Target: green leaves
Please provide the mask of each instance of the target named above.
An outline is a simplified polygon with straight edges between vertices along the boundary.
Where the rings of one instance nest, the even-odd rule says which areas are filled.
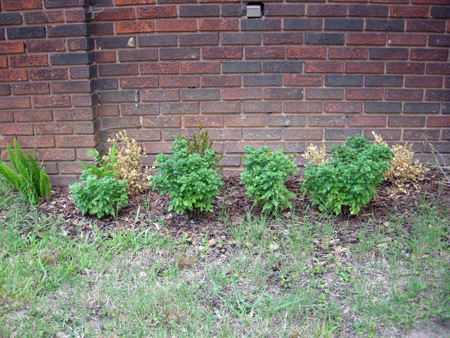
[[[388,168],[393,155],[391,150],[387,147],[381,144],[376,146],[372,144],[361,136],[348,137],[344,145],[335,145],[331,147],[332,158],[330,162],[326,162],[320,165],[307,163],[304,176],[304,180],[300,185],[304,193],[309,192],[314,204],[318,204],[320,210],[329,210],[337,214],[341,212],[343,206],[347,206],[351,214],[357,214],[361,208],[369,202],[371,197],[375,195],[377,186],[381,183],[383,179],[382,175]]]
[[[153,189],[159,189],[162,194],[168,192],[170,198],[169,209],[178,212],[192,211],[198,209],[201,211],[212,211],[212,202],[222,186],[221,177],[214,168],[216,165],[216,154],[213,150],[208,148],[204,149],[202,154],[190,152],[187,139],[176,139],[170,149],[174,153],[170,155],[160,154],[156,157],[156,166],[159,171],[156,175],[152,177],[152,183]]]
[[[113,174],[116,175],[116,173],[113,169],[117,164],[115,161],[115,153],[116,143],[114,143],[111,149],[109,156],[105,155],[100,159],[99,156],[99,152],[96,150],[88,150],[85,155],[89,157],[94,157],[95,166],[88,165],[81,163],[77,164],[86,169],[91,170],[92,173],[100,178]]]
[[[247,191],[245,193],[254,199],[254,205],[262,200],[263,206],[262,211],[275,213],[284,208],[292,208],[292,203],[288,200],[296,196],[286,188],[285,183],[288,178],[294,175],[295,171],[298,169],[291,159],[298,155],[296,153],[289,156],[284,155],[282,150],[275,152],[270,151],[266,145],[258,149],[249,146],[244,148],[245,153],[244,158],[244,170],[241,176],[241,183],[245,184]]]

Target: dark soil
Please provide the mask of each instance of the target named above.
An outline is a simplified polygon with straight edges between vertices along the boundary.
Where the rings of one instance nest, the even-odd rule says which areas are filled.
[[[51,197],[49,201],[39,206],[40,211],[47,216],[51,216],[61,221],[61,231],[73,238],[81,236],[92,236],[93,226],[103,231],[113,231],[123,229],[139,231],[149,227],[159,230],[163,229],[174,238],[188,235],[192,240],[203,238],[207,233],[209,238],[223,239],[225,241],[228,237],[223,217],[227,216],[227,223],[235,224],[246,218],[249,211],[255,216],[259,216],[262,208],[253,205],[252,201],[245,193],[245,187],[241,184],[238,176],[223,177],[224,186],[220,195],[214,200],[214,213],[199,213],[190,219],[184,215],[168,212],[168,195],[160,196],[156,191],[150,191],[130,198],[128,207],[122,209],[116,219],[109,217],[98,220],[95,216],[82,215],[73,202],[70,196],[68,187],[53,187]],[[450,184],[442,172],[437,169],[432,169],[426,173],[425,178],[420,185],[420,192],[412,189],[405,194],[400,193],[392,194],[392,186],[386,182],[378,188],[376,195],[367,206],[362,209],[358,216],[352,216],[344,214],[333,216],[333,220],[337,237],[342,243],[349,242],[356,242],[358,238],[358,233],[362,225],[370,223],[374,226],[381,226],[390,220],[392,215],[402,215],[411,214],[416,211],[424,198],[433,199],[439,196],[444,203],[443,208],[450,206]],[[287,210],[281,213],[281,219],[288,221],[294,216],[313,218],[328,217],[332,216],[319,211],[316,206],[312,206],[309,199],[301,193],[298,184],[300,177],[294,177],[287,182],[287,188],[298,196],[294,201],[294,211]],[[409,231],[412,225],[407,216],[401,226],[405,231]]]

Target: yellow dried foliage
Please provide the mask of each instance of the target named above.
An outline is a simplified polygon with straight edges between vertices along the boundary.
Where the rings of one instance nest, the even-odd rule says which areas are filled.
[[[394,145],[391,149],[394,155],[390,168],[383,174],[383,178],[393,183],[399,192],[406,193],[407,189],[410,188],[419,189],[419,182],[423,180],[425,172],[429,170],[417,161],[413,162],[413,158],[414,152],[411,151],[412,145],[407,143],[403,145]],[[380,144],[387,145],[381,136],[377,135],[373,132],[375,139],[374,144]]]
[[[312,164],[316,164],[320,165],[328,161],[328,159],[326,159],[326,148],[324,144],[322,144],[320,150],[316,149],[318,148],[312,144],[310,144],[307,148],[305,152],[302,156],[303,157],[309,162]]]
[[[145,150],[138,145],[135,139],[129,139],[125,130],[116,134],[116,139],[108,139],[108,142],[122,142],[124,145],[117,144],[115,152],[115,158],[117,165],[113,168],[117,173],[117,179],[126,180],[128,184],[127,195],[134,195],[142,192],[146,190],[148,186],[148,178],[143,176],[142,167],[142,161],[145,156]]]

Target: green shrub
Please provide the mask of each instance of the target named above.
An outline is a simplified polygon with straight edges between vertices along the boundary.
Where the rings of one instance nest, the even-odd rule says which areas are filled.
[[[12,185],[16,189],[32,204],[38,203],[40,198],[45,199],[51,195],[51,185],[44,168],[40,168],[37,162],[30,153],[27,152],[25,156],[21,148],[14,138],[14,152],[11,148],[9,144],[7,144],[7,152],[11,163],[16,172],[9,168],[5,163],[0,160],[0,175],[4,176]]]
[[[274,152],[270,151],[267,145],[255,150],[251,145],[243,148],[245,152],[244,159],[244,170],[241,176],[241,181],[246,187],[246,194],[253,198],[255,206],[260,200],[263,204],[262,211],[275,213],[284,208],[292,208],[292,203],[288,200],[297,196],[288,190],[285,185],[286,180],[293,175],[298,168],[291,159],[298,155],[296,153],[289,156],[284,155],[282,150]]]
[[[216,155],[214,151],[210,149],[205,149],[203,155],[190,152],[187,140],[181,139],[177,139],[173,141],[173,146],[168,149],[172,151],[171,155],[161,154],[157,155],[156,160],[156,166],[158,173],[152,177],[152,181],[153,189],[160,189],[161,193],[169,192],[170,201],[168,209],[176,212],[195,211],[212,211],[212,202],[222,186],[221,177],[214,168],[216,164]]]
[[[393,154],[389,147],[381,144],[377,145],[372,144],[361,136],[359,135],[347,138],[345,145],[335,145],[331,147],[331,160],[320,165],[310,163],[306,164],[306,169],[301,187],[304,193],[309,192],[312,202],[319,205],[319,210],[329,210],[338,214],[341,212],[342,206],[347,206],[351,214],[357,214],[361,207],[365,206],[376,193],[376,188],[383,180],[383,174],[389,167]]]
[[[100,161],[96,150],[87,153],[94,156],[94,162],[100,166],[97,167],[81,164],[84,168],[79,182],[74,183],[69,186],[70,193],[76,205],[84,215],[88,213],[96,216],[100,218],[106,215],[111,215],[116,216],[119,209],[128,205],[127,186],[126,180],[117,180],[116,173],[113,169],[114,165],[114,145],[110,152],[112,156],[103,156]]]

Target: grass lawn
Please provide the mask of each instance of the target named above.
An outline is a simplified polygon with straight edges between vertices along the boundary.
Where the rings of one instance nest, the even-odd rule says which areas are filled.
[[[172,236],[163,220],[154,217],[142,218],[139,230],[128,229],[104,231],[91,219],[91,236],[70,237],[64,230],[66,220],[56,215],[45,214],[27,204],[1,179],[0,184],[0,337],[293,337],[405,337],[414,332],[425,337],[450,337],[450,206],[448,193],[435,195],[419,194],[414,210],[405,214],[392,209],[387,220],[380,221],[374,216],[355,218],[360,222],[356,240],[349,242],[339,241],[335,226],[335,216],[317,212],[308,202],[273,219],[246,209],[244,217],[231,218],[226,207],[217,208],[213,218],[228,236],[212,238],[206,231],[203,237]]]

